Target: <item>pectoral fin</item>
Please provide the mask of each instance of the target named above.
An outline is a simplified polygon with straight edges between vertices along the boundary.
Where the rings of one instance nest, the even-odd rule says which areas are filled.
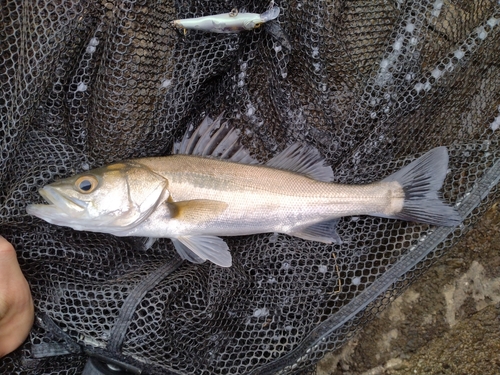
[[[171,218],[173,218],[190,222],[202,222],[218,216],[224,212],[228,206],[227,202],[203,199],[196,199],[192,200],[166,203],[170,211]]]
[[[317,223],[310,226],[304,227],[295,228],[287,234],[307,240],[316,241],[326,243],[332,243],[341,244],[342,241],[336,230],[337,222],[338,224],[339,219],[336,219]]]
[[[232,259],[227,245],[221,238],[214,236],[208,236],[201,235],[197,236],[182,236],[172,240],[176,249],[181,257],[195,263],[201,263],[208,260],[222,267],[230,267],[232,263]]]

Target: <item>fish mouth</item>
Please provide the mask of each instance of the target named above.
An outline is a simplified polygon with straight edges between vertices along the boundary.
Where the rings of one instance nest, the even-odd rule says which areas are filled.
[[[73,211],[78,211],[80,212],[86,209],[88,203],[78,199],[67,195],[50,186],[45,186],[39,190],[39,194],[50,204],[48,205],[53,205],[61,210],[66,211],[68,210]]]
[[[43,197],[48,204],[32,204],[27,206],[26,210],[28,214],[38,217],[50,223],[57,224],[72,222],[76,215],[83,213],[86,209],[87,203],[76,198],[68,196],[65,194],[50,186],[45,186],[39,190],[39,194]]]

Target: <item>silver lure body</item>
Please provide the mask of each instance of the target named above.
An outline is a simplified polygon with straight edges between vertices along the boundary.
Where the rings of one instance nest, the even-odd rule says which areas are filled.
[[[274,7],[261,14],[255,13],[245,13],[239,12],[235,9],[228,13],[185,19],[180,19],[172,21],[172,26],[185,30],[199,30],[208,32],[225,33],[233,33],[242,31],[255,29],[265,23],[278,17],[280,12],[279,7]]]

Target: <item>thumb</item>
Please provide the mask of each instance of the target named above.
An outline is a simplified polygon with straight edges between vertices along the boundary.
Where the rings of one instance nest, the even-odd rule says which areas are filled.
[[[34,317],[34,309],[29,286],[20,269],[15,250],[9,242],[0,235],[0,357],[5,355],[16,349],[26,338],[32,326]]]

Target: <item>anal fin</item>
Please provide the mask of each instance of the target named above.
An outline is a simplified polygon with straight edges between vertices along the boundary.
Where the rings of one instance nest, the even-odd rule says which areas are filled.
[[[203,235],[199,235],[197,236],[184,236],[173,239],[172,240],[176,249],[181,257],[195,263],[201,263],[208,260],[222,267],[230,267],[232,263],[232,258],[227,245],[221,238],[215,236]]]
[[[326,243],[335,243],[340,245],[342,241],[336,230],[337,223],[339,222],[339,219],[334,219],[313,224],[313,225],[295,228],[291,231],[287,232],[287,234],[307,240],[316,241]]]

